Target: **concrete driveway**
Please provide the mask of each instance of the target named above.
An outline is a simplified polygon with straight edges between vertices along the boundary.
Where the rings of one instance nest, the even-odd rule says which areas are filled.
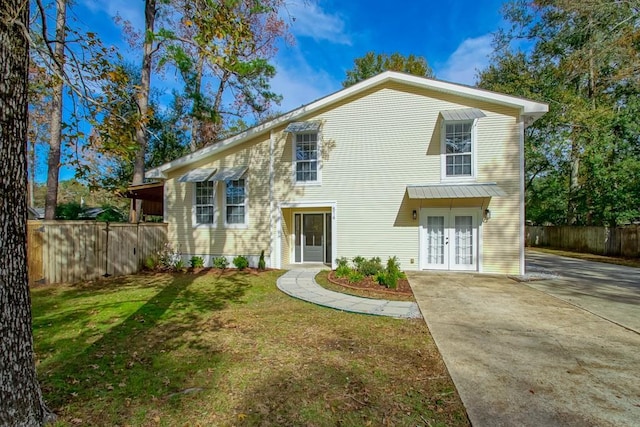
[[[581,308],[522,283],[518,283],[503,276],[443,273],[407,273],[419,306],[446,364],[474,426],[638,426],[640,420],[640,335]]]
[[[558,275],[557,279],[531,282],[527,284],[535,288],[583,308],[595,314],[640,333],[640,269],[636,268],[570,258],[528,250],[526,254],[526,272],[538,272]]]

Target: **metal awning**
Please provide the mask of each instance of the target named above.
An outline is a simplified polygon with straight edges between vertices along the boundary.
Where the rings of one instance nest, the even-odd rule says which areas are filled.
[[[413,185],[407,186],[407,191],[409,199],[441,199],[464,198],[472,198],[501,197],[507,195],[496,183],[485,183],[483,184],[429,185]]]
[[[247,166],[235,166],[237,167],[226,168],[222,168],[216,173],[207,180],[211,181],[231,181],[240,179],[244,174],[247,170]]]
[[[216,172],[216,168],[198,168],[190,171],[186,173],[179,178],[179,182],[202,182],[210,180],[210,177]]]
[[[454,121],[473,120],[478,118],[487,117],[480,109],[474,108],[465,108],[463,109],[458,109],[439,111],[444,120],[449,121]]]
[[[308,121],[306,122],[292,122],[285,128],[284,132],[296,133],[313,132],[317,132],[320,128],[320,121]]]

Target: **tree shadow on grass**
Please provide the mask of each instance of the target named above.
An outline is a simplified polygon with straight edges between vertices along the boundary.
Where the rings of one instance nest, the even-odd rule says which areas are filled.
[[[121,322],[102,333],[87,328],[73,338],[64,338],[44,345],[86,347],[76,352],[70,352],[69,357],[58,363],[51,363],[40,375],[41,381],[46,400],[55,411],[65,413],[75,406],[98,399],[106,409],[108,401],[118,405],[116,418],[129,419],[130,415],[124,402],[151,400],[174,393],[191,386],[194,374],[199,371],[215,372],[217,364],[225,358],[218,344],[202,338],[199,333],[202,328],[212,331],[220,329],[222,325],[212,317],[212,313],[224,309],[229,302],[239,301],[250,285],[249,281],[241,277],[226,277],[222,280],[196,280],[205,274],[175,274],[171,281]],[[59,321],[76,321],[88,312],[83,309],[78,313],[71,312]]]

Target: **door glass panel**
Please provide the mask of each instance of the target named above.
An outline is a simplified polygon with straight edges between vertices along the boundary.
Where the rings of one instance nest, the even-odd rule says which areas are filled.
[[[445,264],[445,239],[444,216],[427,216],[427,264]]]
[[[302,236],[301,231],[301,214],[294,214],[295,240],[295,244],[294,246],[295,254],[294,258],[296,263],[302,262],[301,255],[301,242]]]
[[[332,234],[331,225],[331,214],[327,213],[325,216],[325,236],[326,234],[325,241],[325,263],[332,263],[332,256],[331,251],[332,253],[331,245],[332,247],[331,232]]]
[[[323,244],[324,236],[324,214],[303,214],[303,262],[323,262],[324,256]]]
[[[454,224],[455,226],[454,233],[455,231],[455,264],[460,265],[472,265],[474,261],[473,258],[473,229],[472,216],[455,216]]]

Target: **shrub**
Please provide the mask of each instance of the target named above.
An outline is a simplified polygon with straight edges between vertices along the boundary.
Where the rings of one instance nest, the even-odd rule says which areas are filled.
[[[158,262],[165,268],[175,268],[176,264],[181,258],[181,253],[177,250],[172,247],[170,243],[166,242],[163,246],[158,252],[157,255]]]
[[[336,258],[336,262],[338,266],[338,268],[341,267],[347,267],[348,269],[348,264],[349,262],[347,258],[346,257]]]
[[[396,278],[400,278],[402,273],[400,270],[400,265],[396,256],[394,256],[389,258],[388,257],[386,269],[387,273],[396,277]]]
[[[152,255],[150,256],[149,256],[145,259],[144,264],[145,268],[149,270],[155,270],[158,266],[158,258]]]
[[[262,250],[260,256],[258,264],[258,270],[265,270],[266,266],[264,252],[264,250]]]
[[[190,266],[193,268],[203,268],[204,266],[204,260],[202,257],[198,256],[192,256],[190,260]]]
[[[228,268],[229,264],[229,262],[227,258],[223,256],[221,256],[213,259],[213,267],[224,270],[224,269]]]
[[[184,271],[185,265],[184,261],[181,259],[179,259],[174,263],[173,268],[176,272],[180,272]]]
[[[361,266],[366,260],[364,257],[360,256],[355,256],[352,261],[354,266],[356,270],[360,271]]]
[[[239,255],[239,256],[234,257],[233,262],[234,266],[239,270],[243,270],[249,266],[249,262],[247,258],[243,256]]]
[[[385,286],[390,289],[397,289],[398,279],[404,278],[404,273],[400,271],[400,265],[398,261],[396,256],[388,258],[386,269],[377,273],[375,277],[376,280],[380,285]]]
[[[365,276],[363,274],[356,270],[350,270],[348,277],[349,282],[354,283],[358,282],[364,279]]]
[[[340,264],[340,262],[335,272],[336,277],[341,278],[348,277],[351,273],[353,270],[345,264]]]
[[[379,257],[374,257],[369,260],[365,260],[361,261],[357,267],[357,269],[362,275],[367,276],[375,276],[379,272],[383,270],[383,265],[382,267],[381,261]]]

